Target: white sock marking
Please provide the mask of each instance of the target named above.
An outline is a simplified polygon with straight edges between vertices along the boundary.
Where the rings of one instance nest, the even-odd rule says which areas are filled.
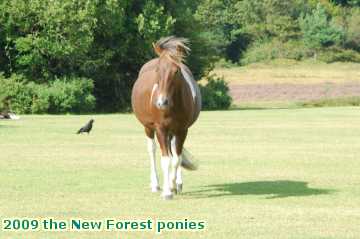
[[[172,193],[170,189],[169,180],[170,162],[170,157],[168,156],[162,156],[161,159],[161,164],[163,172],[163,189],[162,196],[167,196],[172,195]]]
[[[157,173],[156,164],[156,144],[154,139],[148,138],[147,139],[147,147],[150,159],[150,167],[151,173],[150,171],[151,188],[153,192],[156,192],[158,189],[159,185]]]
[[[181,155],[178,155],[176,149],[176,137],[174,136],[171,141],[172,160],[171,168],[170,181],[170,185],[171,189],[177,188],[176,187],[176,183],[181,182],[182,184],[181,171],[181,166],[180,168],[181,160]],[[179,175],[179,180],[178,178]]]

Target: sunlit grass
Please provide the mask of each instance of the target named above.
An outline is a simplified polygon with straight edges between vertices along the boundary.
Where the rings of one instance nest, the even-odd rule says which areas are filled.
[[[302,62],[280,60],[268,63],[258,63],[242,67],[220,68],[215,68],[214,73],[224,77],[229,84],[269,84],[280,83],[303,84],[311,84],[327,82],[336,83],[343,83],[351,81],[355,81],[360,82],[360,64],[356,63],[336,63],[328,64],[310,61]]]
[[[169,232],[159,235],[154,233],[92,232],[83,233],[63,232],[0,233],[1,238],[217,238],[356,238],[360,233],[360,187],[359,158],[360,112],[358,108],[345,107],[341,108],[324,108],[273,110],[243,110],[220,112],[202,112],[200,119],[190,131],[186,146],[200,164],[199,171],[185,172],[184,194],[175,197],[174,201],[163,201],[158,194],[151,194],[149,186],[149,165],[143,129],[132,114],[81,116],[25,116],[19,121],[0,121],[0,217],[52,217],[60,219],[80,218],[89,219],[103,219],[108,217],[122,219],[150,218],[157,219],[194,219],[207,221],[207,229],[203,232]],[[75,135],[76,130],[91,117],[95,119],[94,131],[89,135]]]

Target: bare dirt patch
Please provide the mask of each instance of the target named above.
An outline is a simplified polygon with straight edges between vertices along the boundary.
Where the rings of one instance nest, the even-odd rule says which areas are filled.
[[[343,97],[360,96],[360,82],[332,83],[323,82],[325,83],[307,84],[291,84],[287,83],[277,84],[246,84],[242,85],[238,84],[230,84],[230,93],[234,100],[234,103],[245,102],[268,101],[305,101],[322,99],[327,98],[326,99]]]

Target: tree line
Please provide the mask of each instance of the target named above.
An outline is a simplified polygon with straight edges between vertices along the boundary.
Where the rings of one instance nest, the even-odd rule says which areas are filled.
[[[300,60],[312,57],[326,62],[341,61],[353,61],[360,62],[360,0],[289,0],[285,1],[277,0],[204,0],[196,13],[198,19],[207,26],[208,34],[214,41],[219,43],[218,48],[223,53],[226,60],[243,64],[278,58],[284,58]]]
[[[190,39],[192,52],[187,61],[197,80],[207,75],[220,58],[237,64],[244,64],[277,58],[287,58],[299,60],[311,57],[329,62],[334,61],[360,61],[360,0],[203,0],[197,1],[185,0],[0,0],[0,108],[9,107],[21,113],[45,113],[86,112],[95,110],[99,112],[125,111],[129,109],[131,89],[141,65],[155,56],[150,45],[162,36],[175,35]],[[226,92],[226,85],[211,77],[213,94],[208,94],[209,101],[215,104],[219,100],[209,99],[220,89]]]

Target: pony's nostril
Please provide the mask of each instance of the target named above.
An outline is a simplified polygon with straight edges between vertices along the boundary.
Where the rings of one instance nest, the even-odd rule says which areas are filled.
[[[156,103],[156,104],[158,108],[163,108],[167,106],[168,106],[169,102],[168,99],[159,99]]]

